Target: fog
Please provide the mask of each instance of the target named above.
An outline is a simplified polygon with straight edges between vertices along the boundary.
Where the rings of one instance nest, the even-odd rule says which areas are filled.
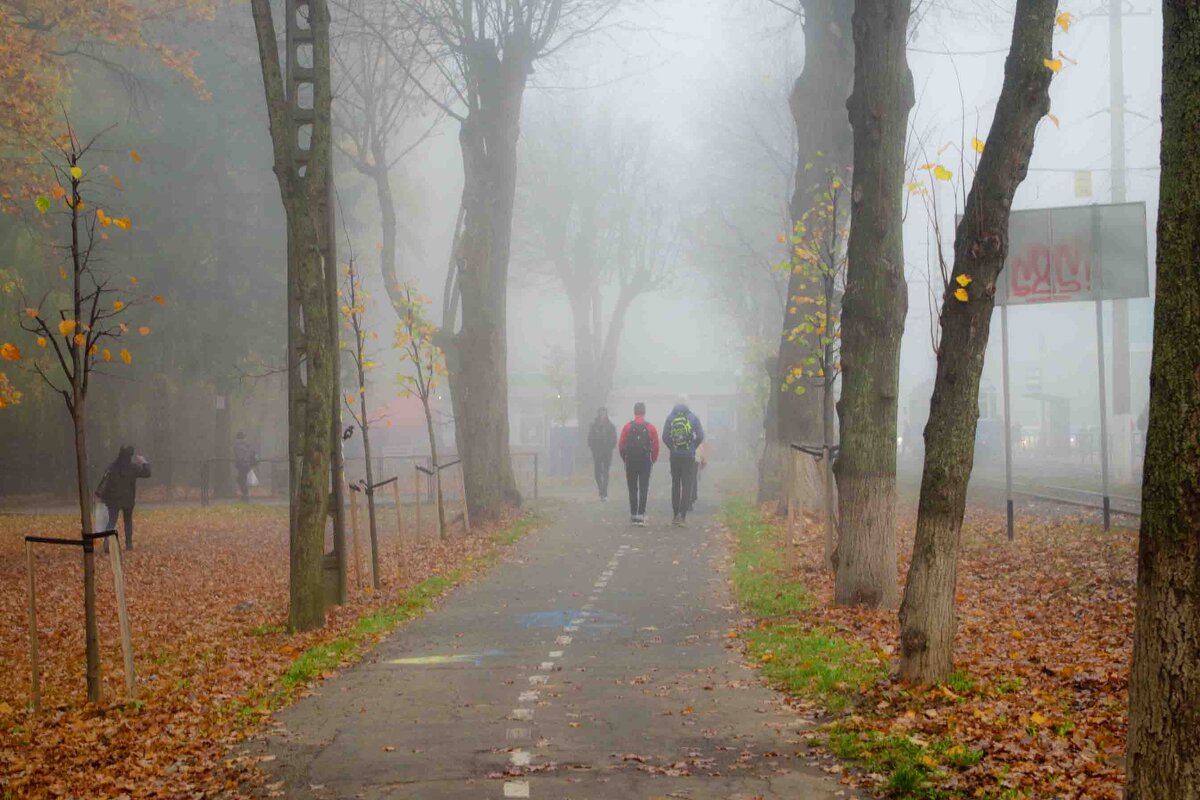
[[[626,313],[609,400],[623,419],[633,390],[654,383],[655,391],[718,395],[737,405],[736,450],[749,463],[761,445],[764,358],[778,350],[786,275],[771,267],[788,255],[775,237],[786,232],[797,150],[786,98],[804,59],[799,16],[773,0],[647,0],[623,4],[603,26],[538,63],[524,98],[521,159],[564,110],[632,135],[645,148],[644,169],[632,182],[663,222],[649,237],[659,265],[653,289],[637,295]],[[213,20],[177,18],[155,26],[163,42],[196,50],[201,91],[145,54],[120,54],[121,71],[74,66],[68,108],[73,124],[94,133],[109,128],[97,147],[129,189],[120,199],[134,220],[134,232],[108,244],[104,257],[115,274],[132,274],[170,301],[166,309],[146,309],[154,334],[140,342],[130,369],[99,374],[93,418],[98,465],[121,441],[136,440],[188,473],[178,485],[195,484],[195,461],[228,457],[232,431],[250,430],[260,452],[279,458],[287,449],[283,388],[286,244],[250,12],[237,4],[219,7]],[[972,137],[985,138],[1000,86],[1011,27],[1011,5],[964,0],[951,4],[923,2],[914,14],[909,56],[917,97],[910,119],[908,174],[923,181],[922,163],[942,160],[953,168],[955,180],[935,184],[943,247],[949,249],[973,164]],[[1068,8],[1079,19],[1056,43],[1066,60],[1050,91],[1057,124],[1041,123],[1028,176],[1017,193],[1014,209],[1109,202],[1109,22],[1104,8]],[[458,124],[424,102],[396,126],[393,153],[419,142],[391,170],[398,211],[397,272],[430,296],[433,321],[439,322],[463,184]],[[1013,421],[1030,431],[1043,423],[1040,393],[1066,398],[1072,436],[1098,425],[1095,309],[1090,302],[1010,309]],[[570,372],[574,343],[570,302],[536,242],[530,206],[544,185],[532,183],[519,171],[508,299],[508,370],[517,400],[553,391],[547,375],[563,357]],[[1161,22],[1157,6],[1130,6],[1124,19],[1127,199],[1146,203],[1151,265],[1157,201]],[[335,158],[340,261],[353,257],[372,298],[365,313],[381,344],[368,385],[380,407],[394,401],[401,363],[390,345],[396,322],[377,263],[383,236],[375,190],[340,149]],[[13,373],[26,401],[0,414],[5,469],[0,471],[0,495],[62,491],[67,485],[68,441],[59,400],[28,371]],[[919,436],[934,372],[929,281],[939,282],[933,226],[919,196],[911,195],[904,229],[909,308],[902,348],[898,424],[905,437]],[[18,275],[24,288],[3,298],[7,309],[54,289],[46,227],[15,213],[0,222],[7,276]],[[1129,300],[1130,409],[1134,419],[1147,404],[1152,305],[1149,299]],[[618,299],[618,259],[610,254],[597,265],[600,333]],[[997,313],[984,373],[985,417],[995,417],[1001,383]],[[509,409],[514,445],[545,446],[544,436],[520,442],[521,411]],[[1111,302],[1104,318],[1110,395],[1113,387]],[[1087,478],[1097,470],[1094,455],[1080,455],[1069,468]],[[18,321],[9,313],[0,324],[0,338],[15,339]],[[1091,193],[1080,197],[1075,178],[1078,170],[1090,170]],[[1136,452],[1117,472],[1132,482]],[[42,466],[30,472],[14,467],[33,456]],[[337,92],[347,91],[335,62]],[[577,142],[556,143],[568,155]]]

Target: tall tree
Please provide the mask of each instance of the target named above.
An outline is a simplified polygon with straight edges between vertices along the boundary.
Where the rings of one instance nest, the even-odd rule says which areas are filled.
[[[847,272],[842,321],[842,394],[838,406],[841,435],[840,454],[835,464],[839,506],[839,534],[835,562],[835,603],[894,608],[897,602],[895,510],[896,426],[900,342],[907,308],[902,231],[905,144],[908,115],[915,99],[906,53],[910,0],[857,0],[852,25],[855,48],[854,87],[847,104],[853,132],[853,179]]]
[[[1150,402],[1142,496],[1133,656],[1131,672],[1126,794],[1127,800],[1163,800],[1200,796],[1200,57],[1200,3],[1195,0],[1163,0],[1162,123],[1160,195],[1157,228],[1157,270]]]
[[[392,183],[398,165],[424,141],[441,118],[440,109],[425,98],[416,80],[432,88],[435,84],[415,31],[388,11],[388,4],[379,0],[343,0],[345,25],[333,53],[342,88],[336,99],[335,124],[341,134],[334,143],[359,173],[369,180],[374,187],[380,214],[379,268],[383,283],[398,318],[407,307],[403,287],[397,273],[397,251],[400,228],[396,195]],[[435,113],[428,119],[431,108]]]
[[[290,274],[294,277],[302,318],[304,415],[298,443],[299,476],[296,485],[296,508],[290,544],[289,623],[294,630],[306,630],[321,626],[324,620],[322,573],[326,517],[329,509],[332,450],[331,429],[335,403],[340,401],[337,348],[333,346],[336,330],[330,302],[328,278],[336,278],[336,264],[326,263],[327,216],[332,149],[329,16],[326,0],[308,0],[306,25],[312,32],[311,133],[303,169],[297,163],[297,131],[292,120],[280,60],[270,0],[251,0],[273,147],[274,169],[286,215]]]
[[[452,262],[461,299],[461,330],[444,330],[457,443],[463,462],[468,506],[472,520],[490,519],[520,502],[509,454],[506,325],[507,287],[517,169],[517,141],[525,89],[536,62],[601,26],[621,0],[393,0],[397,8],[426,31],[427,48],[436,56],[439,71],[451,85],[455,102],[444,110],[459,123],[464,175],[460,229]]]
[[[1008,251],[1009,218],[1014,194],[1026,175],[1033,148],[1036,127],[1050,109],[1049,88],[1054,73],[1044,63],[1051,58],[1057,0],[1018,0],[1002,89],[955,238],[953,268],[947,277],[942,303],[936,374],[925,438],[925,454],[913,555],[899,616],[901,624],[901,677],[916,682],[935,682],[946,678],[953,669],[954,612],[960,535],[975,445],[979,387],[989,334],[996,284]]]
[[[518,196],[518,215],[530,238],[525,255],[534,274],[547,273],[560,285],[570,305],[574,344],[575,403],[578,420],[589,420],[611,395],[621,338],[630,308],[638,297],[655,289],[670,265],[675,243],[655,175],[648,131],[615,119],[613,113],[595,108],[581,110],[556,102],[555,107],[535,116],[522,135],[521,166],[523,178]],[[604,312],[604,290],[615,283],[616,294],[607,316]]]
[[[795,124],[799,152],[790,207],[791,224],[800,222],[828,187],[824,180],[826,174],[845,175],[852,159],[850,120],[847,114],[847,101],[855,76],[855,49],[850,34],[854,0],[804,0],[801,4],[804,17],[804,66],[789,95],[789,107]],[[759,464],[759,500],[777,499],[782,495],[783,468],[791,442],[813,443],[821,440],[823,428],[820,393],[796,393],[785,383],[788,375],[814,348],[813,336],[793,336],[794,323],[785,317],[776,357],[765,365],[773,383],[766,425],[766,445]],[[794,273],[789,278],[786,306],[794,303],[793,298],[803,295],[804,276]],[[820,486],[815,464],[805,459],[804,469],[813,471],[800,477],[806,485]]]

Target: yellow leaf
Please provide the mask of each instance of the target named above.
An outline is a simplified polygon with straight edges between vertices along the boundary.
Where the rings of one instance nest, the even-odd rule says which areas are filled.
[[[91,356],[95,355],[98,349],[98,345],[94,344],[89,348],[88,355]]]
[[[1010,634],[1013,639],[1020,640],[1024,639],[1026,637],[1022,631],[1013,629]]]
[[[110,362],[112,357],[111,351],[107,348],[102,351],[102,356],[105,362]]]
[[[137,277],[131,276],[129,277],[129,281],[132,285],[136,285],[139,283],[139,279]]]
[[[76,333],[73,338],[74,344],[81,347],[85,345],[86,341],[86,335],[83,333]]]
[[[112,218],[107,215],[102,208],[98,208],[96,212],[96,216],[101,225],[107,227],[111,225],[113,221]]]
[[[964,287],[964,288],[972,283],[973,279],[968,275],[964,274],[959,274],[955,279],[959,286]]]
[[[927,753],[918,758],[918,762],[931,770],[936,769],[938,765],[936,759],[931,754]]]
[[[151,330],[149,326],[143,325],[138,328],[138,331],[141,336],[146,336],[150,334]]]
[[[927,171],[935,169],[936,165],[931,163],[927,163],[919,167],[920,171],[921,170]]]
[[[131,226],[131,221],[128,216],[121,218],[113,218],[112,221],[116,225],[123,230],[130,230]]]
[[[907,183],[907,190],[911,193],[915,194],[920,192],[923,188],[921,183],[916,181]]]
[[[132,359],[131,355],[127,349],[122,349],[120,352],[120,357],[125,364],[129,365]]]
[[[60,266],[58,269],[59,274],[61,279],[66,280],[68,276],[65,270]]]
[[[1030,717],[1030,721],[1035,725],[1040,726],[1047,724],[1050,720],[1038,712],[1034,712]]]
[[[959,301],[964,303],[968,302],[969,298],[968,291],[964,288],[958,288],[953,293],[955,298]]]
[[[81,179],[83,173],[81,168],[77,166],[71,166],[69,171],[72,178],[77,181]]]
[[[985,143],[977,137],[973,137],[971,141],[971,145],[976,153],[982,153],[985,147]]]
[[[119,312],[124,308],[126,304],[123,301],[117,300],[113,302],[113,307],[114,311]]]
[[[37,343],[39,347],[44,348],[46,347],[48,343],[46,338],[42,336],[37,336]]]
[[[15,362],[21,360],[21,353],[19,349],[15,344],[9,343],[0,344],[0,358],[9,361]]]
[[[142,159],[140,155],[137,151],[131,150],[129,153],[131,159],[136,162],[140,162]]]
[[[1061,71],[1063,65],[1061,59],[1044,59],[1043,64],[1054,73]]]
[[[75,320],[71,319],[61,320],[58,327],[61,336],[68,337],[73,333],[77,324]]]
[[[953,176],[953,172],[952,172],[941,165],[937,165],[933,172],[935,178],[944,181],[949,181]]]
[[[1075,18],[1070,12],[1060,11],[1056,16],[1056,22],[1064,32],[1068,32],[1069,29]]]

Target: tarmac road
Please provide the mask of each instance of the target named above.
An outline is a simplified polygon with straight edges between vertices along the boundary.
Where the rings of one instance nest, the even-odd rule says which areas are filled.
[[[284,732],[258,743],[255,750],[276,756],[266,764],[289,797],[435,800],[524,797],[562,800],[828,798],[848,796],[843,787],[809,763],[804,741],[805,722],[743,665],[726,636],[738,617],[720,569],[726,555],[722,536],[703,504],[684,529],[671,527],[661,501],[666,469],[655,469],[650,524],[645,529],[629,526],[623,483],[614,468],[614,498],[605,505],[593,497],[551,501],[548,526],[527,536],[485,577],[452,593],[437,609],[397,631],[359,665],[326,682],[319,692],[278,714]]]

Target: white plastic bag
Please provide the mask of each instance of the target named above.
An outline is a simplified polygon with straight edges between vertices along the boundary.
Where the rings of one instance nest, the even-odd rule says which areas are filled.
[[[93,513],[93,533],[105,532],[107,529],[108,515],[107,508],[103,502],[97,501],[94,506]]]
[[[247,473],[246,480],[247,487],[251,489],[258,487],[260,484],[259,480],[254,469],[252,469]]]

